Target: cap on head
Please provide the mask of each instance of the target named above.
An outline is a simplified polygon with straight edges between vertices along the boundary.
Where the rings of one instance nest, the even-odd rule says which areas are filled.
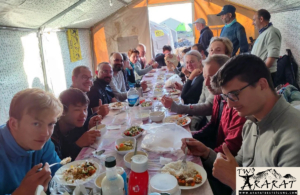
[[[222,9],[222,11],[218,14],[216,15],[219,16],[229,13],[235,13],[236,9],[234,6],[230,5],[225,5]]]
[[[192,23],[194,24],[198,23],[206,25],[206,21],[202,18],[198,18],[195,22]]]

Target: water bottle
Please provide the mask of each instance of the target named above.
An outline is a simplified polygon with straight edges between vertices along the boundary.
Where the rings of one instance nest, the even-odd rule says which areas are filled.
[[[102,188],[102,194],[105,195],[124,195],[124,181],[122,177],[117,173],[116,164],[116,160],[114,156],[110,156],[106,158],[105,163],[106,171],[106,175],[103,179],[101,184]]]
[[[138,90],[139,96],[139,97],[143,97],[143,91],[140,83],[136,83],[136,85],[135,85],[137,92]]]
[[[127,94],[128,102],[130,107],[133,107],[138,100],[139,103],[139,95],[138,91],[134,88],[130,88]]]

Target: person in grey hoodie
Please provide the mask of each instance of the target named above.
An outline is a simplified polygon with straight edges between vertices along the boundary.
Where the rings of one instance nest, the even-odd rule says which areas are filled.
[[[204,167],[211,168],[213,176],[221,182],[231,188],[235,195],[236,185],[236,167],[300,167],[300,144],[299,140],[300,134],[300,112],[290,105],[282,96],[278,96],[274,88],[270,72],[263,61],[259,58],[253,55],[240,55],[230,59],[212,78],[212,82],[215,87],[221,87],[223,97],[228,103],[228,107],[236,109],[239,115],[248,118],[243,128],[243,142],[240,150],[235,158],[224,143],[223,148],[224,154],[216,153],[211,149],[206,147],[202,143],[192,139],[183,139],[182,149],[188,147],[188,154],[198,156],[202,158]]]

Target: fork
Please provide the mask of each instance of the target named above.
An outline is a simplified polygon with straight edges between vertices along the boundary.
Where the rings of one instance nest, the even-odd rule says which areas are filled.
[[[187,168],[186,156],[187,156],[188,147],[186,145],[185,151],[185,155],[182,161],[181,168],[184,170],[188,169]]]

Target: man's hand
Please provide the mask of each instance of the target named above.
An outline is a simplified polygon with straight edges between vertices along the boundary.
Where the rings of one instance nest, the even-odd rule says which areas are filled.
[[[117,102],[119,101],[115,98],[112,98],[111,103]]]
[[[153,60],[152,58],[151,61],[147,64],[149,65],[153,65],[155,62],[154,58]]]
[[[157,68],[158,67],[158,63],[156,62],[155,62],[151,65],[153,69]]]
[[[236,167],[240,167],[239,166],[234,157],[231,153],[226,144],[224,143],[222,146],[225,155],[221,153],[218,153],[217,157],[214,163],[213,172],[213,176],[215,177],[223,183],[227,185],[233,189],[231,190],[235,190],[236,188]]]
[[[76,145],[77,145],[82,148],[82,147],[86,147],[91,145],[95,143],[96,139],[96,138],[101,136],[101,132],[98,130],[90,130],[86,132],[76,141]]]
[[[176,82],[175,83],[175,88],[181,91],[182,91],[183,87],[182,85]]]
[[[202,70],[198,69],[194,69],[196,70],[193,70],[189,77],[189,80],[193,80],[195,77],[199,76],[202,72]]]
[[[103,100],[99,99],[99,108],[97,113],[99,114],[97,115],[101,115],[103,118],[109,113],[109,109],[108,104],[106,104],[102,105],[102,101]]]
[[[192,155],[201,157],[205,159],[208,157],[210,151],[211,150],[202,143],[195,139],[191,138],[186,138],[182,139],[182,146],[181,148],[184,152],[187,145],[188,149],[187,155]]]
[[[99,125],[100,123],[101,125],[102,117],[101,115],[97,115],[95,116],[94,116],[90,119],[88,127],[88,129],[90,129],[95,126],[96,126],[97,121]]]
[[[148,86],[147,87],[147,82],[146,81],[142,81],[141,84],[142,90],[145,91],[146,90]]]
[[[40,172],[36,172],[38,171],[38,169],[42,168],[42,163],[36,165],[26,174],[18,188],[14,191],[12,195],[34,194],[35,194],[36,188],[40,185],[44,187],[44,191],[46,191],[48,188],[48,184],[50,181],[52,177],[51,176],[51,171],[48,163],[45,163],[44,167],[43,168]]]
[[[173,99],[165,96],[163,96],[161,100],[161,101],[165,108],[171,108],[173,101]]]
[[[182,67],[181,72],[187,77],[189,77],[191,73],[184,67]]]

